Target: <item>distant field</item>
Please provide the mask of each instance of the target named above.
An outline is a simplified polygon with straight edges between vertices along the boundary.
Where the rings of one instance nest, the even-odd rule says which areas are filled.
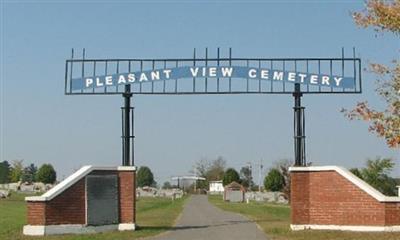
[[[298,240],[302,239],[313,240],[400,240],[400,233],[361,233],[351,232],[329,231],[324,231],[310,230],[293,232],[289,229],[290,221],[290,206],[273,204],[252,202],[248,204],[244,203],[232,203],[224,202],[221,196],[209,196],[209,201],[222,209],[228,211],[236,212],[241,214],[256,222],[270,238],[278,240]]]
[[[139,226],[139,230],[132,232],[128,231],[124,232],[120,232],[116,231],[96,234],[76,235],[69,235],[47,236],[43,239],[56,240],[61,240],[74,239],[80,240],[93,239],[97,240],[108,239],[117,239],[121,240],[128,239],[136,239],[142,237],[152,236],[168,230],[173,226],[176,219],[182,211],[186,198],[174,200],[163,198],[140,198],[137,203],[137,222]],[[42,237],[28,237],[22,235],[22,229],[26,222],[26,205],[24,201],[25,195],[15,193],[8,199],[0,199],[0,240],[29,239],[42,239]]]

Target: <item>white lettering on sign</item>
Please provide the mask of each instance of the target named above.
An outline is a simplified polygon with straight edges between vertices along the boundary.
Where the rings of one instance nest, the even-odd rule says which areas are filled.
[[[156,80],[160,80],[160,75],[159,71],[152,71],[151,74],[151,78],[153,81]]]
[[[193,77],[197,77],[198,72],[199,68],[197,67],[195,68],[190,68],[190,70],[192,74]]]
[[[209,70],[209,76],[212,77],[216,77],[217,73],[215,72],[217,72],[217,68],[215,67],[210,67]]]
[[[284,73],[283,72],[279,72],[275,71],[273,75],[273,80],[278,80],[283,81],[283,77]]]
[[[298,75],[300,78],[300,82],[303,83],[307,75],[305,74],[299,73]]]
[[[329,86],[330,85],[329,82],[330,79],[329,76],[322,76],[322,79],[321,84],[324,85],[324,84]]]
[[[233,72],[233,68],[231,67],[223,67],[219,68],[215,67],[201,67],[203,68],[195,67],[190,67],[189,69],[192,76],[193,77],[216,77],[222,75],[222,77],[231,77]]]
[[[340,83],[342,79],[341,77],[334,77],[334,79],[337,87],[338,86],[339,86]]]
[[[258,68],[254,67],[232,66],[227,67],[209,66],[189,67],[180,67],[168,69],[162,69],[147,71],[100,76],[87,77],[82,80],[75,79],[81,81],[79,86],[74,86],[74,89],[91,88],[109,86],[122,85],[140,82],[163,80],[183,78],[197,77],[224,78],[245,78],[275,81],[282,81],[331,87],[345,87],[343,83],[343,79],[349,80],[347,78],[329,75],[306,73]]]
[[[267,70],[261,70],[261,79],[269,79],[269,75],[268,77],[269,74],[269,71]]]
[[[250,69],[248,73],[248,76],[251,78],[256,78],[256,71],[257,73],[256,69]]]
[[[163,74],[164,73],[166,78],[169,79],[170,77],[171,70],[167,69],[169,70],[163,70]]]
[[[128,75],[128,82],[132,83],[135,82],[136,78],[135,80],[135,74],[131,73],[129,74]]]
[[[100,80],[100,78],[96,78],[96,86],[100,87],[104,85]]]
[[[202,69],[202,75],[203,77],[206,76],[206,68],[204,66]]]
[[[221,70],[223,78],[224,77],[231,77],[232,75],[233,69],[232,67],[226,68],[222,67]]]
[[[310,83],[313,84],[318,84],[318,75],[311,75],[310,79]]]
[[[113,82],[112,81],[112,76],[106,76],[105,80],[105,84],[108,86],[112,86]],[[97,79],[99,79],[98,77]]]
[[[120,75],[118,80],[118,84],[126,84],[126,81],[124,75]]]
[[[295,81],[296,73],[292,72],[289,72],[288,75],[288,81],[293,81],[294,82]]]
[[[86,83],[85,84],[86,88],[87,88],[93,84],[93,79],[91,78],[86,78]]]
[[[148,81],[148,79],[145,73],[141,73],[139,80],[139,82],[146,81]]]

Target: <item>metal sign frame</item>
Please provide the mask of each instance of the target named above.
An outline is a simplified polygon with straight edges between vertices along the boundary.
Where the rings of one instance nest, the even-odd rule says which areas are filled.
[[[301,93],[306,94],[348,94],[361,93],[361,59],[355,57],[355,49],[353,49],[353,57],[345,59],[343,50],[341,58],[233,58],[231,48],[229,52],[229,58],[220,58],[220,50],[217,49],[217,58],[210,58],[206,48],[205,57],[197,58],[195,50],[192,58],[170,59],[86,59],[83,54],[82,59],[72,59],[66,60],[65,67],[65,95],[104,95],[125,94],[125,86],[110,86],[74,91],[72,85],[74,79],[88,77],[95,78],[100,75],[115,75],[122,73],[140,72],[181,67],[208,67],[212,66],[219,67],[236,67],[260,69],[265,69],[298,73],[321,75],[324,71],[328,75],[346,77],[353,79],[354,89],[307,84],[301,84]],[[264,80],[260,79],[225,77],[206,77],[180,78],[158,81],[147,81],[128,85],[132,94],[180,95],[201,94],[293,94],[295,82]]]
[[[222,57],[218,47],[215,57],[210,58],[208,48],[205,48],[204,56],[198,57],[195,49],[191,58],[143,59],[126,59],[122,58],[116,59],[87,59],[83,48],[82,59],[74,59],[74,53],[72,49],[72,57],[65,62],[65,84],[64,91],[65,95],[122,95],[124,99],[124,107],[122,107],[122,165],[134,165],[134,159],[134,109],[131,105],[131,99],[133,95],[193,95],[216,94],[291,94],[294,98],[294,145],[295,165],[300,166],[306,165],[305,142],[305,123],[304,108],[301,104],[301,97],[305,94],[358,94],[362,93],[361,59],[356,57],[355,48],[353,48],[352,57],[345,57],[344,47],[340,58],[232,58],[232,48],[229,48],[228,57]],[[119,85],[96,87],[74,90],[73,82],[86,80],[90,78],[92,82],[100,76],[105,77],[133,73],[140,73],[165,69],[181,69],[187,67],[201,67],[209,69],[211,65],[218,69],[222,67],[235,67],[243,69],[251,69],[271,71],[292,72],[299,75],[301,73],[318,77],[325,75],[327,78],[337,76],[352,81],[352,88],[337,87],[333,86],[313,85],[311,81],[307,84],[300,82],[296,76],[294,82],[265,80],[260,77],[253,79],[250,75],[238,78],[215,75],[211,77],[207,74],[190,78],[185,74],[183,79],[178,77],[166,80],[154,81],[143,81]]]

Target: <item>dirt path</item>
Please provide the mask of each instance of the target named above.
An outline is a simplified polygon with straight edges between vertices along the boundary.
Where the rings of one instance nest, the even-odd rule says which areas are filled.
[[[267,239],[264,233],[259,229],[255,223],[244,217],[238,214],[224,211],[216,207],[208,202],[207,196],[201,195],[193,195],[185,206],[182,214],[175,227],[170,231],[164,234],[151,238],[153,240],[195,240],[199,239],[212,240],[238,240]]]

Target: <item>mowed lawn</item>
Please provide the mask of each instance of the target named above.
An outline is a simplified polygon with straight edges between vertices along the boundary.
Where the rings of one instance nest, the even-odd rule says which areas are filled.
[[[302,239],[306,240],[348,240],[352,239],[359,240],[400,240],[400,233],[365,233],[355,232],[333,231],[319,231],[315,230],[297,231],[292,231],[289,229],[290,221],[290,207],[286,205],[282,205],[265,203],[250,202],[249,204],[243,203],[231,203],[222,201],[222,196],[209,196],[209,201],[218,207],[224,210],[239,213],[256,222],[270,238],[278,240],[298,240]]]
[[[39,239],[60,240],[75,239],[79,240],[94,239],[98,240],[107,239],[117,239],[121,240],[128,239],[134,239],[156,235],[164,231],[171,229],[182,210],[187,197],[180,199],[172,200],[168,198],[140,198],[137,202],[137,223],[140,227],[135,231],[127,231],[121,232],[115,231],[95,234],[73,235],[63,235],[40,237],[30,237],[22,235],[22,229],[26,222],[26,205],[24,199],[25,195],[15,193],[8,199],[0,199],[0,240],[17,239]]]

